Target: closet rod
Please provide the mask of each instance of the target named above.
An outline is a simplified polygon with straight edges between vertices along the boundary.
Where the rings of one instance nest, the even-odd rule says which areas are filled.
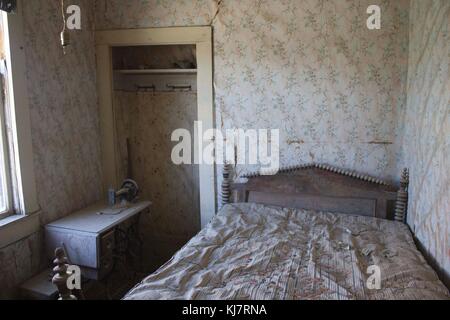
[[[190,85],[173,85],[167,84],[166,87],[173,90],[179,89],[184,90],[190,90],[190,91],[192,90],[192,86]]]
[[[141,91],[145,91],[152,90],[154,92],[156,89],[155,85],[148,86],[144,86],[136,85],[135,86],[137,90],[138,91],[143,90]]]

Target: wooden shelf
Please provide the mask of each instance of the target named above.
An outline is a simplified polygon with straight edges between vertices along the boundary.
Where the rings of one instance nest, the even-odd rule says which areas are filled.
[[[120,70],[113,70],[117,73],[127,75],[137,75],[156,74],[160,75],[173,74],[195,74],[197,73],[197,69],[122,69]]]

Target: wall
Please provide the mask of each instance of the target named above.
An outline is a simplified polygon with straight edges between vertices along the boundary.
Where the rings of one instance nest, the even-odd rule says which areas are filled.
[[[4,248],[0,248],[0,300],[14,298],[17,294],[17,290],[16,286],[31,277],[42,269],[41,255],[43,242],[42,233],[37,232],[24,239],[10,245]]]
[[[93,29],[93,2],[89,0],[75,0],[70,3],[82,5],[82,31],[71,32],[72,44],[67,55],[63,56],[58,37],[62,27],[60,1],[26,0],[19,9],[23,11],[26,44],[25,49],[33,144],[35,170],[39,202],[42,210],[41,223],[45,224],[96,201],[100,196],[101,178],[98,108],[96,96],[95,59]],[[39,232],[5,248],[0,248],[0,298],[7,298],[15,294],[14,287],[37,272],[46,260],[42,258],[43,235]]]
[[[126,170],[129,162],[131,162],[132,178],[136,180],[141,189],[140,197],[153,202],[150,215],[141,218],[141,231],[144,241],[144,261],[148,270],[154,270],[168,260],[179,249],[200,230],[200,218],[198,184],[198,166],[184,165],[178,166],[172,163],[171,158],[172,146],[171,135],[174,130],[184,128],[194,135],[192,124],[197,115],[197,94],[192,92],[155,93],[115,91],[114,95],[116,122],[120,155],[122,162],[121,170],[123,178],[127,177]],[[129,158],[127,154],[127,137],[129,141]]]
[[[42,223],[47,223],[85,206],[99,198],[101,187],[101,174],[99,128],[99,120],[96,94],[95,55],[93,29],[93,1],[86,0],[72,1],[72,5],[79,3],[82,8],[82,31],[71,32],[71,44],[67,55],[63,55],[59,40],[59,34],[61,30],[60,1],[24,1],[25,34],[28,45],[26,50],[33,142],[36,177],[37,181],[39,202],[44,213]]]
[[[409,98],[406,102],[409,0],[388,1],[374,0],[349,1],[293,0],[265,1],[261,0],[223,1],[218,13],[216,1],[210,0],[161,1],[157,0],[96,0],[96,29],[205,25],[213,24],[217,127],[280,127],[282,131],[282,160],[285,165],[313,161],[326,162],[389,178],[397,178],[399,169],[404,163],[411,168],[411,189],[410,224],[415,227],[419,239],[445,271],[449,271],[448,182],[448,137],[448,93],[448,56],[438,43],[448,44],[448,4],[447,0],[428,2],[412,0],[410,33],[411,37],[409,84]],[[44,223],[82,207],[100,196],[100,153],[95,85],[95,72],[91,10],[94,1],[81,0],[83,9],[83,31],[73,33],[73,54],[63,57],[58,42],[61,24],[58,1],[24,0],[27,44],[26,49],[36,173]],[[0,249],[1,272],[0,285],[2,298],[7,296],[12,286],[29,277],[39,263],[39,253],[40,235],[36,234],[7,248]],[[383,11],[383,26],[381,31],[368,31],[365,27],[365,10],[369,4],[380,4]],[[403,159],[399,149],[403,128],[405,132]]]
[[[276,1],[247,0],[241,1],[222,1],[218,9],[216,0],[202,1],[196,0],[178,1],[96,0],[96,28],[102,29],[205,25],[214,26],[215,96],[217,128],[279,128],[281,132],[281,161],[284,165],[317,161],[350,168],[386,178],[398,178],[397,159],[400,155],[396,127],[406,99],[405,89],[407,70],[408,26],[408,0],[390,1],[298,1],[294,0]],[[366,26],[366,10],[369,4],[381,4],[383,12],[383,28],[379,31],[369,31]],[[238,168],[240,173],[251,168]]]
[[[403,123],[405,132],[403,162],[410,170],[410,197],[408,222],[415,231],[417,239],[441,274],[442,279],[450,286],[450,176],[449,172],[450,164],[450,76],[449,69],[450,47],[449,31],[450,27],[450,2],[446,0],[437,0],[429,1],[413,0],[411,4],[408,87],[407,107]]]

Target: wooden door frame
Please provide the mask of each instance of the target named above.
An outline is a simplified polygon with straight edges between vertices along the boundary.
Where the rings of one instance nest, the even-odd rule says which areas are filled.
[[[116,139],[115,120],[113,104],[113,80],[112,47],[150,45],[174,45],[187,44],[196,45],[197,59],[197,83],[198,121],[202,122],[204,131],[214,128],[213,89],[212,31],[211,27],[172,27],[168,28],[154,28],[95,31],[97,70],[97,79],[100,119],[104,192],[111,187],[118,188],[120,182],[118,178],[118,156]],[[216,188],[215,165],[199,164],[200,214],[202,228],[210,221],[216,212]],[[198,149],[198,139],[194,139],[194,151],[197,155],[203,151]],[[203,141],[204,147],[212,141]]]

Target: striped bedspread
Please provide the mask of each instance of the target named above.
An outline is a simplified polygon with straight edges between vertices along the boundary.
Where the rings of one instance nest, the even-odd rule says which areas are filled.
[[[367,217],[272,207],[247,203],[226,205],[209,225],[190,241],[169,261],[156,272],[145,279],[127,294],[123,299],[340,299],[450,299],[449,293],[414,245],[411,233],[406,226],[400,223]]]

